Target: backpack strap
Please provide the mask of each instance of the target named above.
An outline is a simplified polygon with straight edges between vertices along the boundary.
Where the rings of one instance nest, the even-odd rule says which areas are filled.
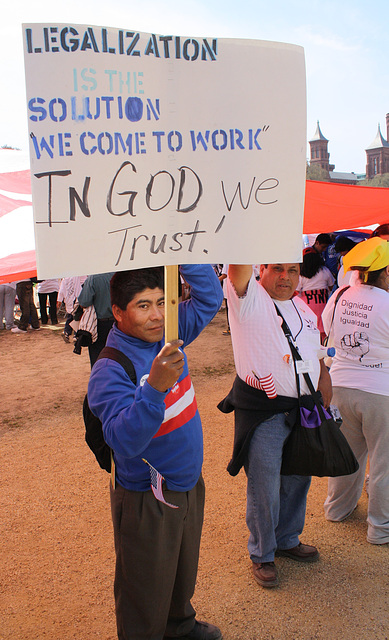
[[[119,363],[123,368],[135,386],[137,383],[137,379],[135,369],[133,364],[131,360],[121,351],[113,347],[105,346],[101,351],[97,359],[107,358],[115,361]]]
[[[123,368],[135,386],[137,383],[137,379],[135,369],[133,364],[131,360],[121,351],[113,347],[105,346],[101,351],[96,361],[99,359],[107,358],[115,361],[119,363]],[[114,458],[112,449],[110,450],[111,464],[111,480],[112,488],[115,489],[116,476]]]

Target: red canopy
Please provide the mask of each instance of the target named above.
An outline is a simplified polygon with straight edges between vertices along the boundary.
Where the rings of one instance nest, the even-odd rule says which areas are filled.
[[[364,227],[376,224],[389,223],[389,188],[360,186],[331,183],[307,180],[306,185],[303,233],[309,234]]]
[[[28,279],[28,278],[37,276],[35,249],[34,250],[19,252],[21,253],[12,254],[0,259],[0,284],[4,284],[18,280]]]

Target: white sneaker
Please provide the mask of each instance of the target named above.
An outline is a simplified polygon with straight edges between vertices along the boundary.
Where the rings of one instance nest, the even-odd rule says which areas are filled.
[[[14,333],[26,334],[27,332],[27,330],[22,330],[18,327],[15,327],[11,329],[11,332]]]

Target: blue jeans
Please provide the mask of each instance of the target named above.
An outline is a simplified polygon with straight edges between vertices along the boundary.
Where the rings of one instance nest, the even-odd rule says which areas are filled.
[[[285,441],[290,432],[290,427],[285,424],[285,413],[279,413],[258,425],[251,440],[248,458],[245,468],[247,479],[247,499],[246,522],[250,532],[248,547],[251,560],[257,563],[274,561],[275,551],[279,549],[287,549],[295,547],[299,542],[299,537],[304,527],[306,507],[306,500],[311,478],[304,476],[287,476],[281,475],[282,450]]]
[[[72,314],[71,313],[67,313],[66,320],[64,328],[64,334],[67,334],[65,335],[69,336],[72,334],[73,330],[70,324],[73,320],[74,319]]]

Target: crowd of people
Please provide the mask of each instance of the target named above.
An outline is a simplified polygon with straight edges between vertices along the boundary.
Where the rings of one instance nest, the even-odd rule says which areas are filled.
[[[70,278],[39,280],[32,278],[28,278],[0,285],[0,330],[4,329],[19,334],[26,334],[29,328],[36,331],[41,329],[41,325],[47,325],[50,317],[50,325],[58,325],[58,309],[64,304],[67,316],[64,331],[62,336],[67,343],[72,332],[71,324],[74,308],[86,277],[68,277]]]
[[[228,312],[225,334],[231,336],[236,372],[232,389],[218,406],[225,413],[234,412],[235,426],[233,453],[227,470],[234,476],[243,468],[247,478],[247,506],[248,548],[254,580],[263,588],[274,588],[280,583],[275,558],[282,556],[298,562],[313,563],[321,559],[317,547],[300,540],[304,527],[307,496],[311,480],[310,476],[285,475],[281,472],[283,447],[293,428],[300,393],[306,400],[313,396],[304,374],[308,375],[325,408],[335,403],[343,420],[341,428],[360,465],[356,473],[329,479],[324,509],[325,519],[339,523],[354,511],[362,492],[369,459],[368,487],[367,542],[376,545],[389,544],[389,225],[381,225],[370,238],[357,244],[338,239],[340,278],[325,265],[323,254],[335,238],[321,233],[303,255],[303,262],[251,265],[182,265],[179,270],[187,291],[178,309],[178,339],[164,343],[164,280],[162,267],[88,276],[85,280],[40,283],[41,322],[48,322],[46,303],[49,296],[51,323],[57,323],[56,305],[65,302],[67,317],[63,336],[66,343],[74,327],[81,346],[88,346],[92,369],[87,393],[90,409],[101,422],[105,441],[112,451],[110,494],[116,558],[114,586],[118,640],[164,640],[171,638],[198,640],[220,640],[223,633],[215,625],[197,620],[191,601],[195,587],[204,509],[203,454],[202,427],[184,348],[193,341],[218,312],[225,298]],[[32,282],[25,281],[2,288],[6,329],[20,333],[39,328],[36,306],[32,306]],[[101,350],[105,346],[131,359],[137,382],[133,382],[120,362]],[[336,349],[330,370],[320,355],[323,341],[331,342]],[[17,328],[5,302],[18,298],[22,314]],[[281,324],[287,327],[290,339],[302,359],[298,369]]]

